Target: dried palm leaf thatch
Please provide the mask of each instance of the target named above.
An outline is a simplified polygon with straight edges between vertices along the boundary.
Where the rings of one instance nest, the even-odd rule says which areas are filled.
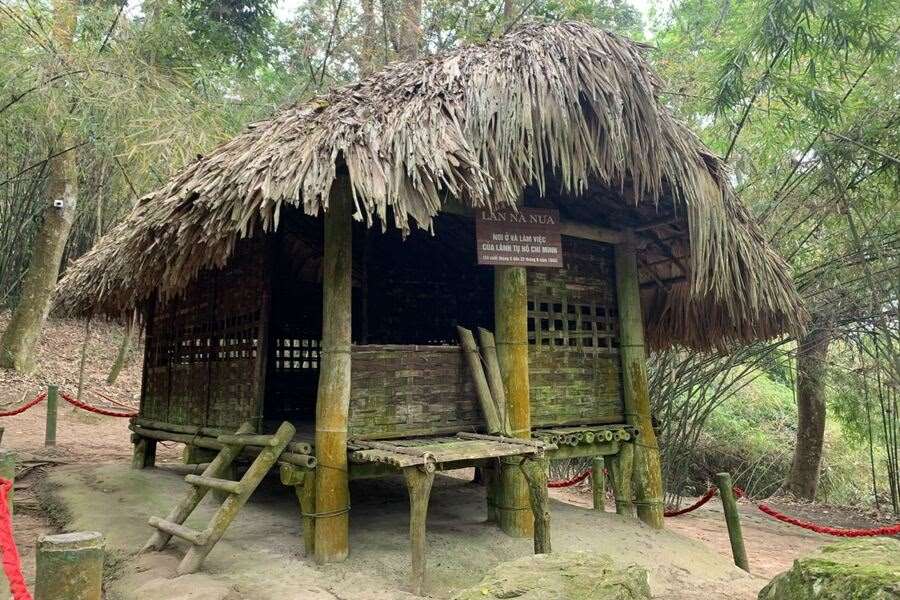
[[[69,269],[61,284],[60,305],[65,312],[119,314],[157,295],[162,300],[176,295],[201,269],[223,266],[239,239],[277,228],[283,205],[297,206],[314,216],[327,209],[330,191],[339,171],[350,175],[358,220],[391,222],[406,231],[413,222],[427,229],[447,198],[476,207],[512,206],[528,185],[546,192],[546,173],[553,173],[568,195],[583,193],[591,180],[613,188],[631,186],[636,203],[655,203],[669,193],[688,216],[691,257],[690,285],[668,296],[665,315],[656,317],[657,340],[678,341],[705,348],[727,339],[746,340],[799,328],[804,314],[784,263],[768,246],[730,186],[724,165],[657,101],[659,83],[643,56],[643,47],[627,39],[580,23],[524,26],[499,40],[409,62],[392,64],[364,80],[279,112],[271,119],[250,125],[246,131],[183,169],[163,188],[142,198],[130,216]],[[717,312],[716,323],[707,327],[700,305]]]

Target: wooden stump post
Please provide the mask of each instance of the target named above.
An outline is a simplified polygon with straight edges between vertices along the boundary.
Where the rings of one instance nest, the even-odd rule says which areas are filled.
[[[347,432],[350,392],[351,358],[352,228],[352,201],[348,176],[340,176],[334,183],[328,208],[324,217],[323,298],[322,345],[316,411],[315,451],[317,460],[316,489],[315,495],[316,515],[314,551],[317,562],[324,563],[345,560],[349,551],[349,495],[347,445]]]
[[[54,385],[48,386],[46,410],[45,447],[56,446],[57,417],[58,413],[58,399],[59,395],[58,386]]]
[[[43,536],[37,541],[36,563],[35,600],[101,600],[104,556],[104,538],[99,532],[76,532]]]
[[[626,241],[615,246],[615,263],[619,324],[620,353],[626,421],[640,431],[634,444],[633,484],[638,517],[653,528],[664,528],[663,518],[664,504],[659,450],[655,434],[652,427],[643,325],[639,287],[636,247],[631,236],[627,236]]]
[[[133,451],[132,468],[137,469],[151,468],[155,465],[155,461],[157,444],[157,440],[144,437],[136,434],[132,434]]]
[[[305,556],[310,557],[314,556],[315,532],[315,520],[312,515],[315,511],[315,470],[302,468],[282,462],[280,469],[280,476],[282,484],[290,486],[294,488],[300,507]]]
[[[622,443],[617,454],[607,457],[606,461],[609,466],[609,474],[614,496],[616,513],[620,515],[634,516],[634,510],[632,486],[632,479],[634,447],[633,443]]]
[[[433,464],[428,464],[421,467],[411,467],[403,470],[410,501],[410,516],[409,529],[411,548],[411,586],[414,594],[421,595],[424,584],[426,564],[426,532],[427,512],[431,489],[434,481],[435,469]]]
[[[525,459],[520,466],[528,485],[532,512],[534,516],[533,526],[534,550],[535,554],[551,553],[550,514],[549,510],[548,479],[549,462],[545,459]]]
[[[498,357],[507,404],[507,415],[513,437],[530,438],[530,393],[528,363],[527,310],[527,285],[525,267],[494,267],[494,290],[496,341]],[[531,537],[533,533],[533,515],[531,514],[528,485],[522,472],[515,461],[500,460],[500,474],[495,507],[498,523],[504,532],[514,537]]]
[[[601,512],[605,510],[605,498],[606,494],[605,477],[605,462],[603,456],[598,456],[593,458],[592,462],[591,479],[593,499],[593,509]]]
[[[734,564],[749,573],[749,564],[743,539],[739,513],[733,489],[732,479],[730,473],[718,473],[715,478],[722,503],[733,556]]]

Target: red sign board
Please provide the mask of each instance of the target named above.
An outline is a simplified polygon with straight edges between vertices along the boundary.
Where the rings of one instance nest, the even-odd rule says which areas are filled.
[[[521,208],[517,211],[476,209],[476,226],[477,262],[481,265],[498,265],[532,267],[562,268],[562,254],[559,211],[552,209]]]

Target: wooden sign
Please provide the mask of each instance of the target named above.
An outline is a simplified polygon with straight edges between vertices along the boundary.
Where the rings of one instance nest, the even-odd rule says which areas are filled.
[[[563,267],[559,214],[558,210],[550,209],[521,208],[517,211],[476,209],[476,227],[477,261],[479,265],[498,265],[532,267],[548,267],[559,268]]]

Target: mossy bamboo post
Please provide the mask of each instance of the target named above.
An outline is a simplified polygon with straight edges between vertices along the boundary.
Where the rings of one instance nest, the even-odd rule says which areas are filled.
[[[609,468],[610,479],[614,495],[616,514],[634,517],[634,509],[632,489],[632,478],[634,447],[634,443],[622,443],[619,452],[606,458]]]
[[[734,560],[734,564],[745,571],[750,572],[748,559],[743,539],[739,513],[733,489],[732,479],[730,473],[719,473],[714,477],[718,488],[723,507],[729,538]]]
[[[592,459],[591,475],[591,479],[593,499],[593,509],[601,512],[605,510],[605,497],[606,493],[605,478],[605,462],[603,456],[597,456]]]
[[[434,464],[427,464],[420,467],[405,468],[403,471],[408,490],[410,503],[410,514],[409,529],[411,548],[411,586],[414,594],[421,595],[424,584],[426,563],[426,530],[427,512],[430,494],[434,479],[435,469]]]
[[[322,349],[316,408],[315,448],[317,461],[316,490],[315,496],[317,519],[315,530],[314,554],[317,562],[325,563],[345,560],[349,551],[349,489],[348,478],[347,433],[350,393],[351,357],[352,227],[352,201],[348,177],[344,176],[335,180],[328,208],[324,216],[323,299]]]
[[[104,555],[104,538],[99,532],[76,532],[43,536],[37,541],[36,559],[35,600],[101,600],[102,594]]]
[[[497,352],[507,404],[507,414],[511,430],[510,435],[514,437],[530,438],[530,392],[528,367],[527,296],[526,269],[522,267],[499,266],[494,268],[494,297]],[[515,461],[500,460],[499,486],[496,495],[496,512],[498,523],[504,532],[514,537],[529,537],[533,535],[533,517],[530,506],[528,485],[522,472]]]
[[[640,431],[634,443],[633,484],[638,517],[653,528],[663,528],[663,493],[659,450],[655,434],[652,427],[644,335],[639,286],[636,246],[632,234],[628,234],[623,242],[615,246],[615,262],[620,349],[626,421]]]
[[[299,499],[303,521],[303,531],[304,549],[306,556],[313,557],[315,550],[315,531],[316,521],[312,514],[314,513],[316,505],[315,497],[316,489],[316,470],[308,470],[305,475],[302,489]]]
[[[57,419],[58,415],[58,399],[59,395],[58,386],[49,384],[47,393],[46,416],[45,439],[45,447],[56,446]]]

